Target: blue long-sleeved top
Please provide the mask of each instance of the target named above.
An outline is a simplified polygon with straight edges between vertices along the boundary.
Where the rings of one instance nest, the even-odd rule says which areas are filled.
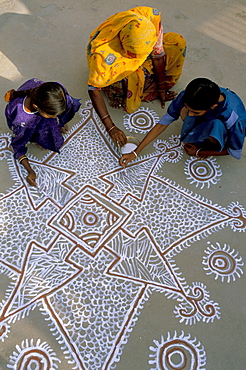
[[[189,143],[200,143],[200,144],[210,137],[214,137],[220,145],[220,151],[226,149],[230,155],[240,160],[246,132],[246,113],[244,104],[237,94],[228,89],[220,87],[221,93],[224,98],[214,109],[211,109],[202,116],[187,116],[184,121],[181,131],[181,141]],[[182,91],[172,102],[169,106],[166,114],[161,119],[159,123],[164,125],[168,125],[179,118],[181,110],[184,106],[184,91]]]

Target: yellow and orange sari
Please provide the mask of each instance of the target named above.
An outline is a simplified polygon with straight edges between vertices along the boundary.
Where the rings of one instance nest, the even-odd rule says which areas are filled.
[[[150,90],[145,90],[146,82],[145,80],[147,75],[153,75],[153,68],[150,56],[158,39],[161,26],[161,14],[154,8],[144,6],[134,8],[127,11],[117,13],[109,18],[91,33],[89,42],[87,48],[87,55],[89,70],[89,74],[88,85],[95,88],[104,89],[108,91],[116,83],[116,90],[119,89],[119,81],[123,80],[126,84],[121,88],[124,95],[125,102],[124,107],[126,111],[130,113],[136,111],[140,106],[142,100],[151,100],[157,97],[153,90],[157,90],[152,85]],[[168,33],[163,35],[163,45],[166,56],[166,76],[171,88],[175,84],[181,75],[185,54],[186,43],[182,36],[176,33]]]

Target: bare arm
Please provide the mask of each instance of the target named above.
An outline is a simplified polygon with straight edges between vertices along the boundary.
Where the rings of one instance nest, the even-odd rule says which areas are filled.
[[[200,150],[198,154],[199,157],[204,158],[205,158],[209,156],[220,156],[229,155],[228,151],[225,149],[223,149],[223,150],[219,152],[214,150],[208,151],[210,150]]]
[[[154,73],[157,86],[158,95],[161,102],[161,107],[164,108],[165,106],[165,101],[173,100],[177,95],[178,94],[172,91],[168,91],[169,89],[167,83],[166,85],[165,66],[166,63],[165,58],[165,54],[164,56],[152,58],[153,71]]]
[[[113,141],[121,146],[125,145],[127,141],[126,137],[123,131],[119,129],[118,128],[113,122],[109,114],[104,100],[100,90],[88,90],[93,106],[105,127],[106,129]]]
[[[185,143],[184,146],[184,148],[187,154],[191,156],[195,156],[199,158],[205,158],[211,156],[220,156],[229,155],[227,149],[223,149],[223,150],[219,152],[215,150],[207,150],[200,148],[193,144]]]
[[[164,131],[166,130],[166,128],[170,125],[164,125],[157,123],[150,131],[145,137],[139,145],[135,150],[134,152],[138,155],[146,146]],[[119,162],[121,166],[125,166],[131,161],[137,157],[135,155],[132,151],[131,153],[125,154],[121,157],[120,162]]]
[[[28,176],[26,178],[27,182],[32,186],[37,186],[36,179],[36,174],[31,167],[27,158],[25,155],[22,156],[18,158],[19,163],[21,163],[27,171],[28,172]]]

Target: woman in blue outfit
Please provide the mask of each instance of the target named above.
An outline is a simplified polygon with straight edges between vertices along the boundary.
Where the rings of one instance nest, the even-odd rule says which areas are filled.
[[[181,131],[181,140],[184,144],[184,148],[187,154],[201,158],[212,156],[230,155],[240,160],[246,132],[246,114],[245,107],[239,96],[230,90],[220,87],[215,83],[206,78],[196,78],[189,83],[184,91],[179,94],[176,99],[172,101],[166,113],[155,127],[154,126],[135,150],[135,151],[128,154],[124,154],[120,160],[120,165],[125,166],[139,154],[141,150],[159,135],[174,121],[181,117],[183,120],[183,125]]]

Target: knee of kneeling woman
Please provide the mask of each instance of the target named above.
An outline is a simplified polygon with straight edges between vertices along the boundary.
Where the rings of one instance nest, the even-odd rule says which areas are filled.
[[[208,139],[207,144],[209,149],[211,150],[220,151],[221,147],[220,142],[219,144],[218,140],[213,137],[210,136]]]

